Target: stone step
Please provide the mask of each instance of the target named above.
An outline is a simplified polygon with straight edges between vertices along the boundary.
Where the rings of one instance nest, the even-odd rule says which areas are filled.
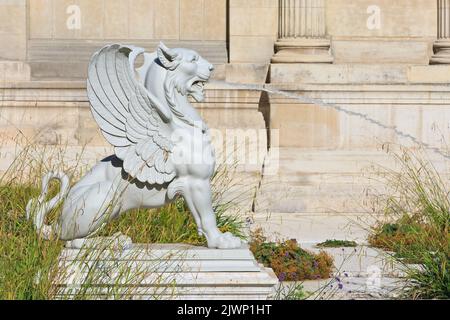
[[[280,173],[291,173],[295,172],[306,173],[331,173],[338,174],[361,173],[366,171],[375,172],[385,168],[395,169],[395,162],[386,156],[381,156],[377,154],[368,153],[367,155],[362,155],[363,152],[356,154],[339,154],[339,152],[324,152],[321,154],[302,154],[299,150],[298,154],[289,157],[285,156],[280,156],[278,161],[272,160],[274,166],[278,167]]]
[[[278,148],[269,151],[266,161],[269,167],[267,170],[270,171],[270,166],[280,169],[279,173],[293,173],[297,172],[304,173],[358,173],[367,172],[368,169],[376,169],[371,171],[377,172],[383,169],[397,169],[396,161],[394,157],[385,152],[371,149],[363,150],[326,150],[312,151],[308,149],[298,148]],[[442,156],[430,153],[425,156],[436,166],[446,165],[446,162]]]
[[[84,283],[89,283],[89,289],[84,293],[93,299],[101,299],[111,295],[113,290],[115,296],[125,299],[266,299],[272,296],[278,280],[273,271],[258,264],[246,245],[239,249],[227,250],[212,249],[178,244],[139,244],[135,244],[127,249],[107,248],[92,247],[88,249],[73,249],[65,248],[61,254],[59,260],[60,266],[59,270],[60,275],[54,283],[58,288],[58,297],[62,299],[72,298],[81,292]],[[96,246],[100,243],[101,239],[96,239]]]
[[[357,278],[363,277],[366,278],[370,277],[374,272],[377,272],[379,276],[400,278],[406,274],[402,271],[403,268],[399,264],[394,262],[391,256],[383,250],[366,246],[349,247],[345,248],[319,248],[316,244],[310,243],[302,243],[300,246],[304,249],[317,253],[321,251],[325,251],[333,257],[335,268],[335,273],[348,278],[352,277]]]
[[[373,204],[377,202],[377,195],[382,194],[383,190],[383,185],[345,184],[329,184],[307,185],[299,185],[291,182],[287,183],[283,183],[263,184],[258,191],[255,203],[256,212],[289,212],[293,213],[298,212],[321,212],[325,211],[336,212],[367,212],[372,210]]]
[[[402,84],[409,82],[408,74],[410,67],[409,65],[395,64],[375,64],[273,64],[271,68],[271,83],[293,83],[293,79],[304,84],[347,84],[351,83],[364,84],[377,84],[381,83]]]
[[[180,257],[166,261],[162,260],[140,261],[141,260],[127,262],[127,268],[131,271],[138,273],[142,270],[152,270],[152,272],[161,273],[175,273],[183,271],[184,272],[220,272],[225,270],[228,272],[259,272],[260,267],[252,261],[226,260],[220,262],[220,266],[215,260],[199,261],[185,260]],[[117,264],[117,260],[107,260],[102,263],[102,268],[111,269]],[[95,261],[86,261],[84,266],[97,267],[97,262]],[[63,268],[70,266],[71,262],[70,262],[59,265]]]
[[[384,217],[374,214],[369,214],[365,212],[332,212],[323,210],[320,212],[299,212],[295,213],[279,212],[257,213],[251,217],[252,223],[252,228],[262,228],[263,232],[269,240],[294,239],[302,243],[319,243],[330,239],[347,240],[355,241],[360,244],[365,244],[369,233],[370,227]]]
[[[398,263],[394,262],[389,253],[382,250],[365,246],[359,246],[352,248],[320,248],[314,243],[300,243],[300,247],[307,250],[315,252],[325,251],[333,257],[335,266],[332,278],[321,280],[310,280],[299,283],[291,282],[280,283],[277,293],[281,296],[285,295],[294,288],[301,284],[304,292],[311,295],[308,299],[346,300],[363,299],[389,299],[398,298],[399,295],[406,282],[405,275],[405,267]]]
[[[291,194],[308,195],[322,193],[333,193],[341,194],[352,193],[352,194],[364,192],[367,188],[379,188],[384,186],[381,180],[377,183],[368,179],[355,179],[352,181],[335,181],[331,180],[325,181],[315,181],[295,180],[292,176],[291,179],[280,179],[272,180],[269,178],[264,180],[261,186],[261,192],[274,193],[288,190]]]
[[[329,184],[361,184],[376,181],[375,179],[368,174],[361,172],[351,173],[353,172],[345,173],[326,173],[304,172],[295,171],[289,172],[286,170],[284,170],[277,175],[265,176],[265,181],[267,185],[271,185],[275,182],[285,182],[301,184],[306,185]]]
[[[317,280],[310,280],[300,283],[302,284],[290,282],[281,283],[277,290],[280,296],[285,297],[292,289],[300,285],[305,293],[311,296],[306,297],[309,300],[381,300],[398,299],[401,295],[401,290],[406,284],[405,279],[380,275],[376,271],[376,269],[371,269],[375,272],[369,277],[340,277],[340,286],[336,279]]]
[[[256,196],[255,205],[256,212],[283,212],[288,213],[305,212],[309,213],[332,212],[372,212],[374,204],[378,201],[375,196],[386,192],[386,181],[385,176],[388,170],[399,171],[399,165],[394,158],[381,151],[359,150],[354,151],[342,150],[326,150],[314,151],[297,148],[270,149],[266,162],[261,183]],[[434,166],[444,168],[446,165],[442,158],[430,157]]]
[[[252,290],[248,288],[242,288],[237,286],[232,288],[222,289],[219,287],[206,286],[201,288],[185,287],[187,288],[161,288],[124,288],[115,292],[107,289],[101,289],[87,290],[86,294],[90,300],[95,299],[100,299],[110,297],[113,295],[115,299],[126,300],[206,300],[267,300],[267,296],[274,296],[273,290],[264,292],[259,288]],[[64,293],[61,293],[56,296],[56,299],[69,300],[73,298],[76,288],[67,288]]]
[[[280,209],[285,209],[282,211],[288,214],[301,212],[311,214],[318,214],[326,212],[333,212],[337,214],[343,214],[350,212],[367,215],[368,214],[372,214],[370,207],[376,204],[376,200],[361,200],[356,196],[351,198],[347,197],[339,197],[323,199],[319,196],[312,198],[306,198],[306,197],[294,199],[288,199],[285,194],[281,194],[278,198],[266,199],[265,202],[257,201],[255,206],[258,213],[276,212]]]
[[[194,260],[201,261],[206,260],[217,261],[253,261],[253,256],[246,246],[241,248],[230,250],[220,250],[184,244],[137,244],[132,245],[131,250],[127,250],[111,252],[107,250],[91,249],[87,252],[92,256],[102,256],[104,261],[107,259],[117,261],[129,261],[129,259],[151,261],[158,261],[163,259]],[[83,250],[70,248],[65,248],[61,254],[60,259],[66,261],[74,261],[79,260],[80,256],[84,254]]]
[[[175,285],[182,287],[202,287],[206,286],[219,287],[229,286],[230,287],[269,287],[270,290],[276,282],[271,275],[266,274],[265,268],[259,268],[259,272],[238,271],[234,270],[220,271],[212,271],[210,272],[201,270],[193,271],[189,269],[178,272],[161,272],[157,273],[152,270],[136,270],[127,268],[128,265],[122,264],[116,265],[116,270],[120,270],[121,267],[124,272],[134,273],[134,280],[139,279],[139,285],[144,288],[155,287],[170,287]],[[137,286],[131,281],[127,281],[131,278],[127,278],[119,279],[118,273],[108,272],[108,278],[97,276],[88,281],[94,286],[98,286],[107,285],[112,286],[117,283],[123,286]],[[60,287],[84,285],[85,279],[89,279],[89,275],[85,272],[77,273],[77,277],[69,283],[64,279],[54,283]],[[102,269],[102,273],[106,276],[106,272]]]

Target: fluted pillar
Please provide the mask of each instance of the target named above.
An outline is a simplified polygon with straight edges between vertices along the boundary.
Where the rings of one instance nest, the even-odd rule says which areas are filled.
[[[279,0],[279,31],[278,40],[275,45],[276,54],[272,59],[272,63],[333,63],[333,58],[330,52],[330,40],[326,38],[325,4],[325,0]]]
[[[438,38],[434,45],[434,54],[429,62],[432,64],[450,64],[450,0],[438,0]]]

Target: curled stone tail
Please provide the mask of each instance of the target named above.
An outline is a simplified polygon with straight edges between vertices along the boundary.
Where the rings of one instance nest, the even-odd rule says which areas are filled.
[[[51,172],[44,176],[42,183],[42,190],[38,199],[31,199],[28,203],[26,208],[27,220],[32,218],[36,229],[45,239],[49,239],[53,233],[53,226],[45,224],[44,220],[47,214],[61,202],[67,195],[70,189],[70,179],[64,172]],[[48,194],[49,182],[54,179],[59,180],[61,184],[61,190],[57,195],[47,202],[45,202],[45,199]]]

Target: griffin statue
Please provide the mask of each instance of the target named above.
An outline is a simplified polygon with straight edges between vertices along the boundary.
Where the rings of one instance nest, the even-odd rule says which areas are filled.
[[[43,178],[41,196],[37,199],[30,200],[27,207],[27,216],[34,221],[37,230],[45,238],[57,237],[65,241],[77,240],[81,243],[98,232],[102,226],[128,210],[139,208],[158,208],[170,203],[179,195],[183,197],[195,220],[200,234],[205,235],[209,248],[239,248],[243,241],[229,233],[223,233],[218,229],[212,203],[212,194],[210,181],[215,169],[215,157],[208,128],[189,101],[189,96],[199,102],[204,101],[204,85],[209,79],[214,67],[196,52],[188,49],[169,49],[161,42],[155,53],[146,53],[144,49],[132,46],[115,44],[106,46],[93,55],[88,69],[87,92],[93,116],[105,138],[114,148],[114,154],[101,161],[74,186],[70,188],[70,178],[63,172],[50,172]],[[46,214],[64,200],[61,216],[52,226],[45,223]],[[61,189],[58,195],[46,202],[49,183],[53,178],[60,181]],[[142,54],[145,59],[141,67],[136,68],[136,58]]]

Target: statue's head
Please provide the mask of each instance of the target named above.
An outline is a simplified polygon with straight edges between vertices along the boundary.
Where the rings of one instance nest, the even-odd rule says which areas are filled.
[[[209,79],[214,68],[213,65],[203,58],[196,52],[192,50],[178,48],[170,49],[160,42],[157,52],[159,62],[164,68],[168,70],[168,79],[175,88],[183,95],[191,95],[196,101],[200,102],[204,100],[204,85]]]

